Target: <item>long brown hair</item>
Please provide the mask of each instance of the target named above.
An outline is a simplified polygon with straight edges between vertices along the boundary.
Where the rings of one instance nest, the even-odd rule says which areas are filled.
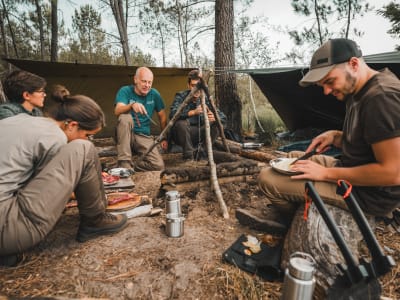
[[[57,121],[61,121],[70,120],[78,122],[81,129],[88,130],[94,130],[98,128],[103,128],[105,125],[105,117],[103,112],[99,105],[92,99],[83,95],[70,95],[69,91],[63,85],[55,85],[51,97],[57,103],[50,111],[48,115]]]

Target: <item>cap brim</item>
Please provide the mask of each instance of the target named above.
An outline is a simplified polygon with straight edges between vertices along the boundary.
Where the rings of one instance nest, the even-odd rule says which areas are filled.
[[[324,78],[335,66],[336,65],[330,65],[330,66],[313,69],[308,72],[299,82],[299,86],[306,87],[316,83],[317,82]]]

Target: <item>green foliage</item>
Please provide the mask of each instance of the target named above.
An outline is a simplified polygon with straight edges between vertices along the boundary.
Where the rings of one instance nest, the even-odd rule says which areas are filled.
[[[259,88],[249,76],[250,75],[237,75],[238,93],[243,105],[242,112],[242,126],[244,135],[248,136],[252,136],[257,133],[261,142],[268,144],[274,143],[275,133],[281,131],[285,131],[285,125],[268,100]],[[253,97],[255,109],[251,100]],[[261,127],[258,125],[257,118],[260,123]]]
[[[388,33],[392,35],[394,37],[400,39],[400,4],[394,2],[390,2],[390,3],[382,8],[382,9],[378,10],[378,14],[380,14],[386,18],[391,22],[392,26],[392,28],[388,30]],[[396,49],[400,52],[400,45],[397,45]]]
[[[274,58],[276,57],[279,44],[275,45],[271,45],[268,37],[263,33],[253,29],[254,25],[267,24],[266,20],[259,18],[251,18],[247,16],[241,16],[237,22],[236,20],[234,33],[235,37],[235,50],[236,68],[247,68],[254,67],[261,68],[269,66],[273,62],[277,62]]]
[[[368,3],[363,4],[364,0],[292,0],[292,6],[296,14],[307,16],[313,16],[312,24],[301,29],[294,29],[288,33],[297,45],[310,44],[321,44],[332,36],[338,37],[339,36],[349,38],[351,33],[356,36],[361,36],[364,34],[356,28],[351,28],[351,21],[367,12],[371,10],[371,9]]]

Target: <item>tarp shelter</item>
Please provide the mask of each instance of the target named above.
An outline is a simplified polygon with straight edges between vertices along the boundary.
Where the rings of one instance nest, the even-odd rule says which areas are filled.
[[[248,73],[254,80],[282,119],[289,131],[293,131],[306,128],[331,129],[341,129],[344,118],[345,110],[345,106],[343,102],[339,101],[333,96],[325,96],[321,88],[317,86],[312,86],[305,88],[299,86],[298,82],[308,70],[308,68],[293,67],[289,68],[277,68],[246,70],[241,70],[236,72]],[[373,55],[363,56],[368,65],[374,69],[379,70],[387,67],[400,78],[400,52],[390,52]]]
[[[115,135],[115,127],[117,119],[113,112],[115,95],[120,87],[124,85],[132,84],[133,80],[133,76],[138,66],[105,65],[72,63],[49,62],[15,59],[4,59],[8,62],[19,68],[41,76],[45,78],[49,87],[55,84],[61,84],[65,86],[70,90],[71,94],[81,94],[86,95],[96,100],[102,108],[106,116],[106,120],[107,126],[96,136],[101,137],[110,137]],[[184,68],[161,68],[151,67],[154,77],[153,87],[159,91],[165,102],[167,113],[168,113],[176,92],[187,88],[187,74],[192,69]],[[160,131],[159,127],[152,125],[152,131],[156,136]],[[45,107],[53,105],[47,96]],[[158,123],[158,118],[154,114],[153,119]]]

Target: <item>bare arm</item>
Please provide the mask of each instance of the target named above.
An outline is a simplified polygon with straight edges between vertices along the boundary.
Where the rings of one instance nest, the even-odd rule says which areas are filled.
[[[335,182],[340,179],[348,180],[350,182],[355,185],[364,186],[387,186],[400,185],[400,137],[389,139],[371,145],[377,162],[350,168],[336,168],[338,167],[328,168],[324,167],[314,162],[305,160],[304,161],[300,161],[293,166],[293,171],[299,171],[304,173],[300,175],[292,176],[293,179],[309,179],[319,181],[324,181]]]
[[[120,116],[119,115],[130,111],[132,107],[132,104],[129,104],[117,103],[114,108],[114,113],[116,116]]]

